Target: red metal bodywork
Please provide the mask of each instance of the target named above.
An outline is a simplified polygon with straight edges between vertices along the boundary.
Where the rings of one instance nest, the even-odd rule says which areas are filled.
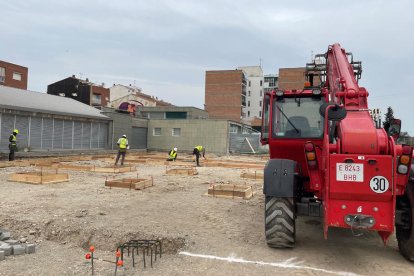
[[[394,224],[396,196],[403,194],[408,178],[408,174],[397,174],[398,159],[403,147],[395,144],[393,138],[388,136],[384,129],[376,129],[369,113],[367,101],[368,93],[365,88],[359,87],[352,67],[348,60],[345,50],[338,44],[329,46],[326,56],[326,81],[322,89],[322,97],[326,100],[343,107],[348,111],[344,119],[336,123],[336,138],[335,143],[330,142],[328,132],[329,128],[328,120],[325,120],[324,135],[319,139],[283,139],[276,137],[272,137],[272,121],[273,115],[272,104],[270,106],[268,139],[261,142],[269,145],[271,159],[280,158],[295,160],[299,165],[305,191],[313,193],[323,204],[324,216],[324,234],[327,239],[328,227],[335,227],[350,228],[349,224],[345,223],[345,216],[350,215],[359,215],[370,216],[375,220],[375,224],[368,229],[377,231],[385,243],[394,230]],[[342,163],[363,164],[363,179],[358,181],[338,181],[337,166]],[[387,191],[380,193],[374,192],[370,186],[370,182],[376,175],[386,178],[390,184]],[[310,141],[316,146],[317,166],[309,166],[304,153],[304,144]],[[284,91],[284,97],[311,97],[311,89],[301,91]],[[266,95],[272,103],[277,97],[274,91]]]

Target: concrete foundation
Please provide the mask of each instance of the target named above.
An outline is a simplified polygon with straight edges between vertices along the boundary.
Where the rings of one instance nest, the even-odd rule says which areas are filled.
[[[29,172],[27,173],[17,173],[10,175],[8,181],[19,182],[27,183],[32,184],[49,184],[56,183],[65,182],[69,181],[69,175],[66,173],[59,173],[33,172]]]
[[[185,175],[196,175],[198,174],[197,170],[193,167],[187,168],[168,168],[167,166],[166,170],[166,174]]]
[[[256,171],[252,172],[245,172],[241,173],[240,177],[243,178],[258,180],[260,180],[264,179],[264,175],[263,171]]]
[[[58,168],[64,170],[85,171],[91,172],[112,173],[116,173],[131,172],[136,171],[136,167],[134,166],[121,166],[119,167],[115,166],[101,167],[95,166],[81,165],[61,164],[57,164],[52,167]]]
[[[127,188],[136,190],[140,190],[153,186],[153,179],[151,176],[151,179],[127,178],[121,179],[106,180],[105,182],[105,186],[110,188],[114,187],[121,188]]]
[[[233,198],[250,199],[253,195],[253,193],[252,186],[243,185],[223,184],[212,184],[208,189],[208,195],[214,197]]]

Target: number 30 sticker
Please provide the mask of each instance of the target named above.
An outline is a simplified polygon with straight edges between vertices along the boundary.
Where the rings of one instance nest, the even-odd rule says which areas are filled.
[[[378,193],[383,193],[387,191],[389,187],[389,183],[387,179],[385,177],[381,176],[374,176],[370,181],[370,187],[373,192]]]

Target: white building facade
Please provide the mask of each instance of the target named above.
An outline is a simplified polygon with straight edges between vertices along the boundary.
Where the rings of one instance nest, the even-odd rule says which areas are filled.
[[[248,124],[256,119],[260,119],[262,115],[262,111],[264,84],[264,78],[263,71],[261,66],[243,66],[237,68],[244,71],[247,80],[246,91],[246,106],[244,109],[245,117],[241,119]]]

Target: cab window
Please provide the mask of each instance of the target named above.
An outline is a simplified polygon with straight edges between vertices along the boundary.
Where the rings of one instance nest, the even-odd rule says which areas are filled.
[[[278,138],[319,138],[323,136],[324,120],[319,111],[320,106],[325,102],[323,98],[282,98],[280,99],[276,99],[273,104],[273,137]]]

